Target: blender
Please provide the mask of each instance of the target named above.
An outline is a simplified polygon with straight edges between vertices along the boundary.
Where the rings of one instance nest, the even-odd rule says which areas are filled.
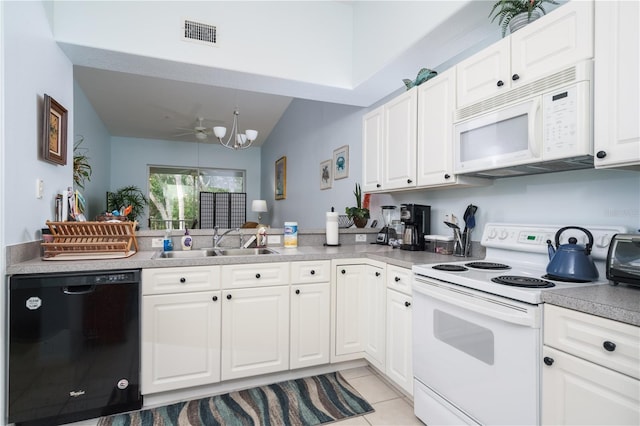
[[[391,226],[394,213],[396,206],[382,206],[382,218],[384,223],[384,227],[377,233],[376,243],[385,245],[389,244],[390,240],[394,240],[397,239],[397,235],[395,229]]]

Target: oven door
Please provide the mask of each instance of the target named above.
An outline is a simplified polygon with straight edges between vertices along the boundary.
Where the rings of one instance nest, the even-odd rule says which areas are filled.
[[[519,302],[416,275],[413,286],[414,374],[417,386],[422,384],[447,403],[439,402],[457,417],[467,416],[477,423],[489,425],[539,425],[540,407],[539,386],[540,382],[541,322],[539,306]],[[442,422],[428,417],[420,419],[429,424]],[[419,414],[419,406],[414,410]]]

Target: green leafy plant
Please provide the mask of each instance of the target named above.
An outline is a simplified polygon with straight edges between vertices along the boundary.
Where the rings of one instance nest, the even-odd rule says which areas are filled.
[[[528,20],[530,20],[533,11],[538,10],[543,14],[547,14],[543,5],[546,3],[555,5],[559,4],[554,0],[498,0],[493,6],[489,16],[490,17],[493,15],[492,23],[498,18],[498,23],[502,30],[502,36],[505,36],[507,27],[514,16],[523,13],[527,13]]]
[[[361,220],[370,218],[370,214],[369,209],[362,207],[362,193],[360,185],[356,182],[354,194],[356,199],[356,207],[347,207],[345,211],[347,215],[350,219],[361,219]]]
[[[148,204],[148,199],[139,188],[131,184],[130,186],[126,186],[119,189],[114,192],[107,192],[107,211],[120,210],[121,208],[131,206],[131,211],[126,215],[129,220],[134,221],[143,213],[145,208]]]
[[[87,149],[80,147],[84,140],[84,136],[80,136],[78,142],[74,143],[73,156],[73,175],[74,183],[78,188],[84,189],[85,181],[90,181],[92,173],[92,169],[89,163],[90,158],[86,154]]]

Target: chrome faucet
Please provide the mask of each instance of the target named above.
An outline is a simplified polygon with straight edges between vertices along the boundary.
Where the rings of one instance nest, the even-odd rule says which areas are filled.
[[[215,248],[219,248],[219,245],[225,235],[226,236],[230,231],[231,233],[232,229],[228,229],[228,230],[221,234],[218,234],[218,226],[214,226],[213,243],[213,247]],[[240,232],[240,228],[236,228],[235,230],[236,232]]]

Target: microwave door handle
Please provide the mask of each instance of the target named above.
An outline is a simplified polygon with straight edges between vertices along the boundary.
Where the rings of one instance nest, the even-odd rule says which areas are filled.
[[[540,157],[537,135],[541,128],[539,124],[541,119],[540,114],[540,98],[534,98],[531,103],[531,107],[529,111],[528,130],[528,135],[530,150],[534,157]]]

